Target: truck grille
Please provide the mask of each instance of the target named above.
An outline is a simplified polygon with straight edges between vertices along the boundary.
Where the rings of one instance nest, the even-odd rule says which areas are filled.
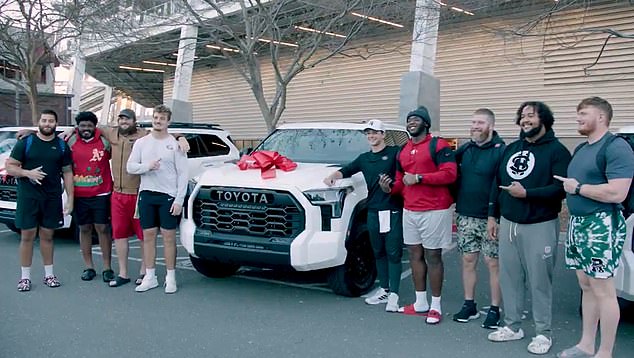
[[[289,192],[282,191],[216,187],[202,187],[199,192],[193,204],[193,220],[199,229],[230,234],[282,239],[293,239],[304,230],[305,212]]]
[[[17,182],[16,178],[6,175],[2,175],[4,176],[0,176],[0,201],[6,201],[17,202]]]

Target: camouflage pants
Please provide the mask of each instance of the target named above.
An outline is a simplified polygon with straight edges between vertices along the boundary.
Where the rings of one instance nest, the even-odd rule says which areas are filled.
[[[619,211],[617,217],[613,218],[614,213],[608,212],[599,212],[585,216],[571,216],[568,231],[568,236],[565,247],[565,257],[566,265],[569,269],[582,270],[588,275],[595,278],[609,278],[613,276],[615,271],[618,266],[626,235],[626,228],[624,216]]]
[[[498,258],[498,241],[490,240],[488,239],[487,230],[487,219],[476,218],[462,215],[457,215],[456,222],[457,226],[458,248],[462,254],[482,252],[485,256],[493,258]]]

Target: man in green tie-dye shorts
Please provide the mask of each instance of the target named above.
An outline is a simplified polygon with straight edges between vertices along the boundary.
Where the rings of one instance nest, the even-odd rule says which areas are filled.
[[[605,100],[598,97],[591,97],[583,100],[577,107],[578,132],[587,137],[587,141],[578,146],[568,167],[567,178],[555,177],[563,182],[567,197],[567,203],[571,216],[568,237],[566,244],[566,264],[568,268],[576,270],[576,274],[582,293],[582,336],[578,344],[560,352],[557,356],[561,358],[570,357],[611,357],[620,316],[613,277],[621,256],[626,233],[625,222],[620,206],[627,196],[634,173],[634,154],[629,144],[624,139],[613,136],[608,129],[612,116],[612,106]],[[600,324],[601,340],[599,348],[595,353],[596,326]]]
[[[613,276],[621,255],[626,234],[625,218],[618,209],[611,212],[602,211],[586,215],[577,216],[572,215],[570,219],[565,257],[566,265],[569,269],[579,270],[594,278],[609,278]]]

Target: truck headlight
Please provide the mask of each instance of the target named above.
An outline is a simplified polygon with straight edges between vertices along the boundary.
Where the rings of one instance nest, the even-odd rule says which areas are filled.
[[[347,187],[343,188],[334,188],[310,190],[303,192],[306,197],[313,205],[324,206],[331,206],[332,218],[340,218],[342,214],[344,204],[347,194],[353,191],[353,187]]]

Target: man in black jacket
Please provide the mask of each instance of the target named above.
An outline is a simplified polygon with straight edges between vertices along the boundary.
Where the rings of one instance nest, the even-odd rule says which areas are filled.
[[[570,152],[558,141],[552,129],[554,118],[548,106],[541,102],[525,102],[518,108],[516,122],[521,127],[520,138],[505,149],[496,179],[497,184],[501,190],[496,200],[490,204],[489,216],[500,215],[499,242],[500,285],[504,302],[505,326],[487,335],[490,341],[501,342],[522,339],[524,335],[521,324],[526,284],[531,292],[533,316],[536,334],[527,348],[532,354],[546,354],[552,346],[552,280],[560,226],[558,217],[565,194],[562,184],[553,175],[565,176],[571,157]],[[489,225],[490,235],[496,235],[494,225]]]
[[[489,202],[496,199],[490,195],[497,191],[491,189],[505,146],[503,141],[494,130],[495,120],[494,114],[490,109],[483,108],[475,111],[472,117],[470,132],[471,140],[460,147],[456,152],[456,161],[458,165],[458,174],[456,203],[458,238],[458,247],[462,255],[462,270],[465,301],[460,311],[453,316],[454,321],[461,322],[467,322],[480,316],[474,300],[476,280],[477,280],[476,269],[480,253],[483,254],[489,271],[491,299],[491,305],[482,327],[491,329],[497,328],[500,317],[499,306],[501,299],[499,283],[498,250],[498,242],[487,234],[487,222]]]

